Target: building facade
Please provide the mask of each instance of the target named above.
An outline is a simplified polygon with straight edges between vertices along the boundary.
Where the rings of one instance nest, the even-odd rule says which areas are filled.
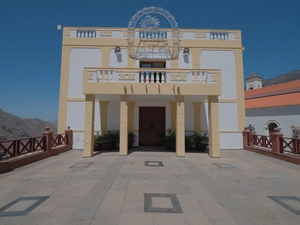
[[[285,137],[296,138],[300,138],[300,80],[293,81],[269,86],[245,91],[245,98],[246,118],[247,124],[251,124],[251,128],[254,129],[256,134],[265,135],[269,135],[274,129],[278,127],[281,133],[283,133]]]
[[[104,134],[108,131],[120,131],[120,155],[128,154],[127,143],[127,132],[134,132],[137,137],[134,146],[146,146],[159,145],[168,128],[176,130],[176,156],[185,156],[184,144],[186,135],[193,132],[208,133],[210,138],[209,153],[212,157],[220,157],[220,149],[235,149],[242,148],[242,132],[245,125],[244,88],[241,31],[233,30],[179,29],[174,17],[162,8],[150,7],[138,11],[131,19],[127,28],[113,28],[63,27],[63,34],[59,111],[58,132],[64,130],[66,126],[70,126],[74,132],[74,148],[84,149],[84,157],[90,157],[93,153],[93,139],[95,133]],[[159,16],[170,23],[170,28],[160,28]]]

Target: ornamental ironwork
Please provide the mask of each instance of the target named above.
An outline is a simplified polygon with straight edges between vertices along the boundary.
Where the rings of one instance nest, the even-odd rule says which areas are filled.
[[[127,46],[129,57],[134,58],[155,58],[174,59],[178,58],[179,50],[179,30],[178,25],[174,17],[167,11],[161,8],[156,7],[147,7],[143,9],[138,11],[132,18],[129,23],[128,27]],[[162,16],[167,19],[171,27],[171,32],[167,32],[167,30],[159,27],[160,23],[159,19],[152,14],[157,14]],[[134,40],[137,33],[139,41],[138,45],[135,49]],[[139,20],[140,29],[136,32],[135,28]],[[173,39],[171,49],[168,43],[168,39]],[[173,37],[168,37],[171,33]]]

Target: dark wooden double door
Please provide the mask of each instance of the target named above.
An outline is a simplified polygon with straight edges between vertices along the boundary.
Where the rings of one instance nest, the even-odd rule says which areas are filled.
[[[163,145],[163,144],[162,140],[165,135],[165,107],[140,107],[139,110],[139,145],[142,146],[158,146]]]

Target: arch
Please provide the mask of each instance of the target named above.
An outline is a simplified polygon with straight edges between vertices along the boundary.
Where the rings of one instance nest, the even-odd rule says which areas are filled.
[[[273,132],[274,132],[274,128],[279,128],[279,130],[281,130],[281,126],[279,122],[275,120],[269,120],[265,123],[264,127],[266,135],[268,135]]]
[[[178,29],[178,25],[174,17],[167,11],[162,8],[151,6],[153,7],[145,7],[145,8],[138,11],[131,19],[128,26],[128,29],[135,29],[136,25],[136,24],[139,20],[139,19],[145,15],[152,13],[155,14],[159,14],[166,18],[170,24],[173,30],[177,30]]]

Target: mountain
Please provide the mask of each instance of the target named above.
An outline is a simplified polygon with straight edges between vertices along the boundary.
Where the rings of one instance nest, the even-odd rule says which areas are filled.
[[[271,79],[263,80],[262,82],[262,86],[264,87],[287,82],[298,80],[300,79],[300,70],[295,70],[297,71],[293,71],[286,74],[281,75]]]
[[[57,132],[57,126],[54,125],[46,121],[37,118],[31,119],[23,119],[12,114],[6,112],[1,109],[0,110],[0,137],[5,140],[9,140],[23,138],[41,136],[43,131],[45,131],[45,127],[48,126],[52,128],[49,130],[56,134]]]

